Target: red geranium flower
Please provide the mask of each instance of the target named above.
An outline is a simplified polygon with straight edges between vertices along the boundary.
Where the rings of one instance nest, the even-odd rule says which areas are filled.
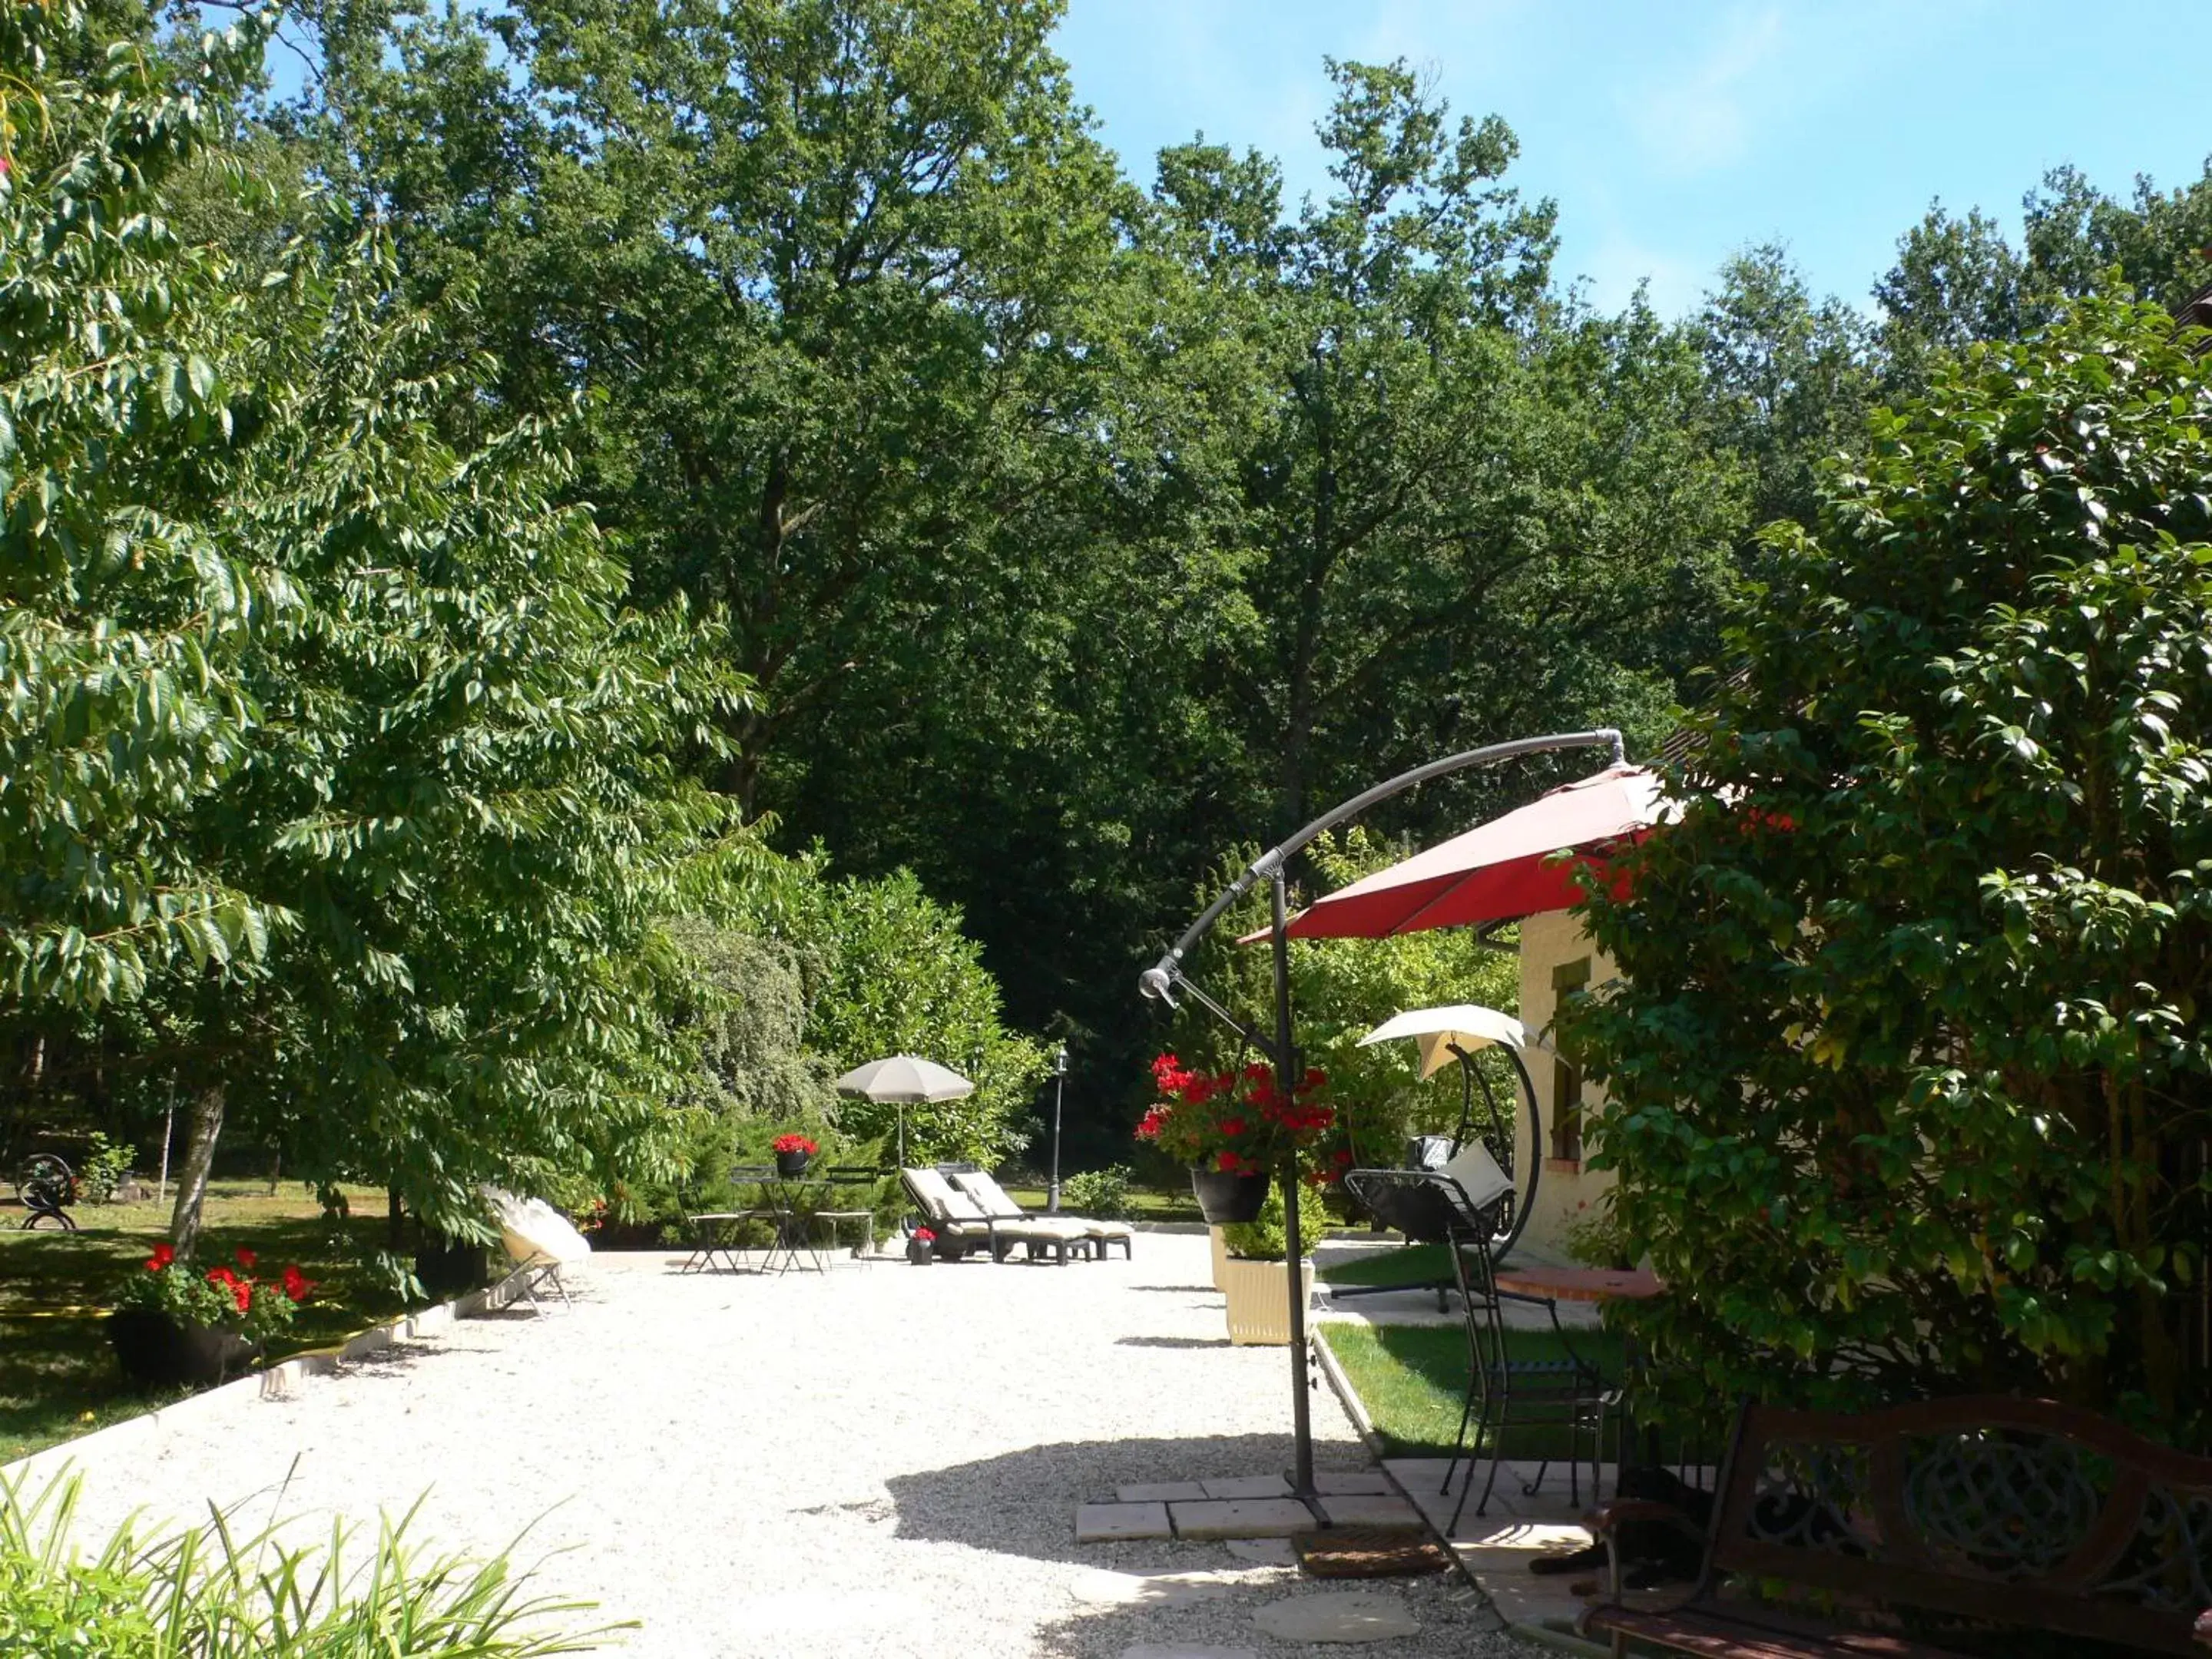
[[[176,1260],[173,1248],[166,1242],[155,1246],[144,1265],[149,1272],[160,1272],[170,1266]]]
[[[1224,1151],[1218,1156],[1217,1167],[1219,1171],[1224,1173],[1236,1173],[1243,1170],[1243,1160],[1233,1152]]]
[[[295,1263],[286,1267],[282,1276],[282,1287],[287,1298],[295,1304],[305,1300],[315,1287],[314,1283],[306,1279]]]
[[[234,1254],[234,1258],[240,1267],[251,1273],[256,1266],[258,1259],[256,1253],[248,1249],[240,1248]]]
[[[787,1133],[774,1139],[771,1150],[779,1154],[802,1152],[811,1156],[818,1150],[817,1143],[805,1135],[797,1133]]]

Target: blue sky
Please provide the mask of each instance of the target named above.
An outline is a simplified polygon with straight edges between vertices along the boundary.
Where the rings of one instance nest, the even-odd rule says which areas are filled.
[[[1428,73],[1456,113],[1503,115],[1522,143],[1511,179],[1560,207],[1559,275],[1587,276],[1599,304],[1617,307],[1644,278],[1663,313],[1693,310],[1717,266],[1735,249],[1769,239],[1787,243],[1815,289],[1860,304],[1893,260],[1896,240],[1936,197],[1958,213],[1976,204],[1997,216],[2017,244],[2020,199],[2050,166],[2071,161],[2108,191],[2125,196],[2140,172],[2166,189],[2199,176],[2212,147],[2212,78],[2204,49],[2205,0],[2063,5],[2045,0],[1852,0],[1852,3],[1724,4],[1668,0],[1073,0],[1056,46],[1127,169],[1149,184],[1153,153],[1202,129],[1209,140],[1269,151],[1284,163],[1290,198],[1328,185],[1312,129],[1328,97],[1322,58],[1405,59]]]

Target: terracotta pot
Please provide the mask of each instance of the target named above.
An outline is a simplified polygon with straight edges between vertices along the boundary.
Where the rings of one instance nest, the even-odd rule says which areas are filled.
[[[183,1325],[164,1314],[143,1309],[125,1309],[109,1315],[106,1334],[126,1378],[146,1386],[210,1386],[221,1383],[228,1374],[243,1371],[258,1351],[258,1346],[236,1333],[219,1328]]]
[[[1256,1220],[1265,1201],[1270,1178],[1263,1173],[1227,1173],[1194,1168],[1191,1171],[1192,1188],[1203,1219],[1212,1225]]]

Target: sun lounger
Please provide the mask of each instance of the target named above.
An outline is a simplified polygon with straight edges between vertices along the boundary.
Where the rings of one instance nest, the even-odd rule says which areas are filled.
[[[1024,1220],[1063,1224],[1081,1228],[1096,1255],[1103,1260],[1110,1246],[1118,1243],[1126,1257],[1133,1255],[1133,1227],[1127,1222],[1056,1214],[1038,1215],[1024,1210],[988,1173],[973,1166],[957,1166],[943,1170],[954,1187],[971,1198],[994,1221]]]
[[[1015,1244],[1027,1244],[1031,1260],[1048,1253],[1065,1266],[1073,1248],[1088,1248],[1088,1235],[1082,1227],[1042,1218],[1000,1219],[988,1216],[973,1199],[955,1188],[945,1175],[931,1168],[908,1168],[901,1170],[902,1182],[938,1237],[939,1252],[955,1256],[975,1246],[988,1248],[994,1261],[1004,1261]]]

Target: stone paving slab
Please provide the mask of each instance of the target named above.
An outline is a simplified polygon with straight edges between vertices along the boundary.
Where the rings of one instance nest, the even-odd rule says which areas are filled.
[[[1203,1499],[1208,1497],[1224,1495],[1209,1492],[1202,1483],[1194,1480],[1143,1483],[1116,1487],[1116,1499],[1123,1503],[1142,1503]]]
[[[1261,1659],[1256,1650],[1249,1648],[1202,1645],[1142,1644],[1124,1649],[1119,1659]]]
[[[1255,1612],[1252,1621],[1262,1632],[1282,1641],[1302,1643],[1359,1644],[1401,1638],[1419,1634],[1420,1625],[1397,1599],[1369,1592],[1345,1592],[1299,1595],[1269,1604]]]
[[[1079,1544],[1120,1540],[1165,1538],[1173,1534],[1167,1504],[1156,1502],[1127,1504],[1088,1504],[1078,1505],[1076,1515],[1076,1538]]]
[[[1225,1546],[1233,1558],[1259,1565],[1290,1567],[1297,1565],[1296,1553],[1286,1538],[1232,1538],[1225,1540]]]
[[[1533,1497],[1523,1495],[1522,1486],[1536,1474],[1539,1465],[1508,1461],[1501,1465],[1486,1516],[1475,1516],[1471,1500],[1448,1541],[1463,1568],[1506,1623],[1571,1632],[1583,1605],[1569,1587],[1583,1575],[1539,1576],[1528,1571],[1534,1556],[1585,1547],[1592,1538],[1578,1520],[1592,1498],[1585,1483],[1580,1505],[1571,1501],[1564,1474],[1554,1464],[1543,1487]],[[1437,1491],[1447,1468],[1447,1459],[1386,1460],[1385,1467],[1401,1485],[1440,1536],[1470,1474],[1470,1465],[1462,1460],[1447,1492]],[[1477,1480],[1487,1478],[1487,1464],[1475,1464],[1471,1471]]]
[[[1355,1494],[1322,1497],[1322,1508],[1333,1526],[1388,1527],[1392,1526],[1420,1527],[1423,1517],[1413,1504],[1395,1494]]]
[[[1313,1516],[1304,1503],[1291,1498],[1261,1498],[1246,1500],[1214,1500],[1166,1505],[1178,1536],[1188,1539],[1287,1537],[1314,1528]]]
[[[1211,1479],[1202,1480],[1203,1492],[1196,1495],[1211,1499],[1231,1500],[1257,1499],[1289,1497],[1291,1490],[1289,1484],[1281,1475],[1254,1476]]]
[[[1377,1469],[1321,1469],[1315,1472],[1316,1491],[1323,1495],[1381,1495],[1392,1493],[1395,1490],[1387,1476]]]

